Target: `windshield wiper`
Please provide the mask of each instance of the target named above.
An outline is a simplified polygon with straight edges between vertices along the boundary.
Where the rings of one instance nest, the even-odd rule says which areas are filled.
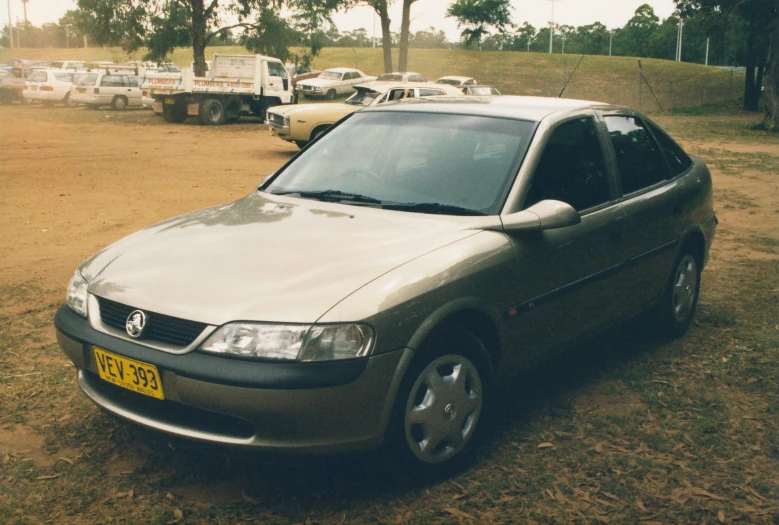
[[[338,190],[323,190],[321,191],[285,191],[274,194],[277,195],[297,195],[303,198],[317,200],[334,202],[347,201],[381,205],[383,202],[375,198],[353,193],[345,192]]]
[[[393,210],[414,212],[423,213],[449,215],[480,216],[486,215],[486,213],[458,206],[431,202],[432,203],[386,203],[381,208]]]

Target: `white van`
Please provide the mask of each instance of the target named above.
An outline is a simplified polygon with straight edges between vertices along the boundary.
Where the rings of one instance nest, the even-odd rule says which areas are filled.
[[[26,82],[27,89],[23,90],[23,96],[26,102],[39,101],[46,105],[52,105],[58,103],[69,104],[70,90],[75,72],[56,69],[38,69],[32,71],[27,75]]]
[[[70,93],[70,101],[77,104],[84,104],[90,107],[96,108],[100,106],[110,105],[114,110],[123,110],[128,107],[139,107],[143,105],[142,95],[139,86],[138,76],[129,72],[95,72],[76,73]]]

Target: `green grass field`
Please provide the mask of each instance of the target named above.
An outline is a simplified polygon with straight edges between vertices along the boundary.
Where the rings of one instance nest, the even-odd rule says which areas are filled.
[[[653,59],[641,59],[644,76],[653,90],[654,96],[645,82],[639,90],[638,58],[629,57],[585,56],[575,73],[571,76],[581,56],[537,53],[423,49],[411,49],[409,55],[409,70],[418,72],[433,80],[445,75],[462,75],[475,77],[480,83],[497,86],[504,94],[542,96],[558,96],[567,78],[572,78],[563,96],[612,103],[653,111],[664,109],[730,104],[737,108],[743,85],[743,74],[710,66]],[[9,49],[0,50],[0,64],[14,58],[55,60],[59,59],[110,60],[119,63],[142,58],[142,51],[129,56],[117,48],[88,48],[84,49]],[[380,48],[326,48],[314,61],[313,66],[318,69],[342,66],[358,68],[369,74],[380,74],[383,61]],[[192,61],[191,49],[179,48],[172,54],[172,61],[184,67]],[[207,59],[215,52],[245,54],[246,50],[240,47],[207,48]],[[393,57],[397,61],[397,49]]]

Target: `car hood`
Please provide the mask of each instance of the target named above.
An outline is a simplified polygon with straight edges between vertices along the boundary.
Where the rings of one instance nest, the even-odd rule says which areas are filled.
[[[303,85],[324,87],[336,85],[343,82],[342,80],[336,80],[317,78],[311,78],[298,82],[298,85]]]
[[[343,116],[368,106],[362,106],[340,103],[321,103],[317,104],[288,105],[273,107],[268,111],[283,116],[302,115],[313,117],[319,115],[328,115],[337,114]]]
[[[88,282],[90,293],[141,309],[214,325],[236,320],[313,323],[340,301],[374,279],[415,258],[476,233],[462,226],[464,218],[399,212],[269,195],[258,192],[238,201],[198,211],[159,223],[119,241],[99,252],[83,265],[81,271]]]

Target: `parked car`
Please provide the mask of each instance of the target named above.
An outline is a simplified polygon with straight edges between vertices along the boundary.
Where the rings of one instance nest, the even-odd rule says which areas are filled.
[[[142,94],[140,89],[138,76],[127,71],[112,71],[77,73],[70,91],[70,101],[75,104],[83,104],[91,108],[109,105],[115,110],[123,110],[129,107],[139,107],[144,105]],[[146,105],[150,105],[154,101],[149,100]]]
[[[395,471],[415,478],[447,474],[470,457],[483,433],[496,386],[564,346],[626,318],[648,310],[656,332],[680,337],[695,314],[701,276],[716,230],[710,173],[700,160],[689,157],[668,135],[642,114],[623,107],[568,99],[520,97],[461,98],[432,97],[422,100],[375,106],[351,115],[286,164],[247,197],[158,223],[102,249],[75,270],[55,319],[58,343],[73,363],[81,391],[106,412],[149,428],[195,440],[279,451],[334,451],[378,449]]]
[[[70,104],[70,89],[72,85],[74,75],[74,71],[70,71],[55,69],[35,69],[28,74],[26,80],[26,88],[23,92],[23,96],[26,102],[40,102],[45,105],[54,105],[55,103]]]
[[[444,76],[435,81],[439,84],[446,84],[461,87],[466,86],[477,85],[478,83],[474,78],[461,76]]]
[[[390,73],[385,73],[380,75],[376,80],[380,82],[427,82],[426,78],[422,75],[418,73],[410,72],[394,72]]]
[[[322,71],[318,70],[311,70],[308,66],[292,64],[287,62],[286,67],[292,82],[293,86],[296,86],[299,81],[311,79],[319,77]]]
[[[26,85],[23,79],[15,77],[11,72],[4,68],[0,68],[0,104],[7,104],[16,101],[24,102],[23,95],[23,91],[26,89]]]
[[[407,98],[418,98],[432,96],[456,96],[461,94],[456,88],[433,84],[409,83],[392,83],[376,81],[356,86],[357,92],[342,103],[333,103],[307,104],[275,107],[268,110],[266,122],[272,133],[289,142],[293,142],[301,148],[331,127],[336,122],[348,114],[370,106]]]
[[[335,96],[352,93],[355,85],[371,81],[376,79],[376,77],[366,75],[360,70],[348,68],[332,68],[324,71],[316,78],[300,81],[297,89],[304,94],[306,98],[323,97],[331,101]]]
[[[461,89],[465,95],[480,96],[497,96],[502,94],[496,88],[491,86],[475,85],[471,85],[467,86],[462,86]]]
[[[72,60],[66,60],[64,61],[55,61],[51,62],[51,68],[55,69],[74,70],[84,67],[84,61]]]

